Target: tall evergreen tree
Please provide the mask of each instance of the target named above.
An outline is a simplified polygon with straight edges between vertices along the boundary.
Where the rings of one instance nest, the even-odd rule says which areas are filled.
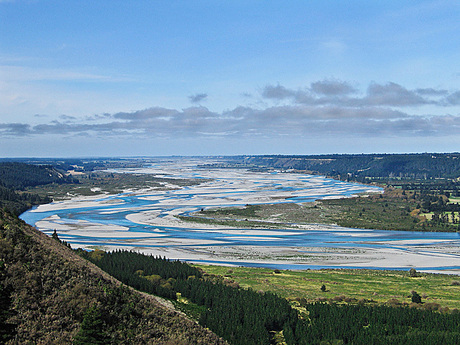
[[[100,311],[94,306],[87,309],[84,315],[80,330],[75,337],[74,341],[74,345],[98,345],[109,344],[109,340],[107,336],[103,333],[103,323]]]

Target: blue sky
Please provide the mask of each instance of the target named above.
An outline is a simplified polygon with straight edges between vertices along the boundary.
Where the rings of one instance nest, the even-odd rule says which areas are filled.
[[[90,1],[0,0],[0,156],[13,157],[184,155],[361,153],[380,152],[447,152],[460,151],[460,3],[456,1],[195,1]]]

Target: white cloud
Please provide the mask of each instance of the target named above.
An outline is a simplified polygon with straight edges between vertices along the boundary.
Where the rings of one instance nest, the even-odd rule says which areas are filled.
[[[346,50],[347,49],[347,45],[342,41],[334,39],[333,39],[322,42],[321,45],[322,49],[327,51],[330,54],[335,55],[339,55],[343,54]]]

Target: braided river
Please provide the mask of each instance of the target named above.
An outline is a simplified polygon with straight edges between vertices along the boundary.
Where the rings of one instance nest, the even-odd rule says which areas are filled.
[[[351,197],[359,194],[380,193],[381,189],[377,187],[338,181],[319,176],[285,172],[255,172],[244,169],[202,168],[202,164],[215,162],[207,160],[187,158],[188,159],[159,159],[156,163],[140,169],[121,169],[113,172],[122,173],[151,174],[156,177],[169,178],[168,182],[156,187],[142,186],[116,194],[102,193],[92,197],[78,196],[36,207],[22,214],[20,218],[50,236],[55,229],[60,238],[68,242],[74,248],[113,250],[126,249],[193,262],[227,265],[269,267],[287,269],[345,268],[399,269],[407,270],[413,267],[422,271],[458,274],[460,270],[460,236],[456,233],[392,231],[343,228],[335,225],[313,224],[292,224],[288,227],[272,229],[229,227],[181,221],[177,216],[208,208],[280,203],[305,203],[321,199]],[[201,179],[203,183],[187,186],[175,185],[174,179]]]

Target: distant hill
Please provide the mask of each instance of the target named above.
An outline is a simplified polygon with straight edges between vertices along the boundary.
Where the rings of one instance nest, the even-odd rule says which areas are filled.
[[[79,183],[74,178],[67,176],[50,166],[40,166],[22,163],[12,162],[0,162],[0,209],[5,209],[14,214],[18,215],[35,205],[52,202],[52,198],[22,191],[24,188],[54,183],[58,184],[71,183]]]
[[[70,183],[77,183],[79,182],[72,177],[68,176],[48,165],[37,165],[15,162],[0,162],[0,184],[7,188],[23,190],[24,188],[55,183],[59,184]]]
[[[222,340],[209,331],[179,314],[165,307],[152,297],[135,291],[126,287],[57,241],[36,230],[5,211],[0,211],[0,343],[13,344],[70,344],[74,342],[80,344],[225,344]]]
[[[18,215],[30,208],[34,205],[46,203],[53,201],[48,197],[42,197],[36,194],[28,193],[20,193],[10,188],[7,188],[0,185],[0,209],[5,209],[14,214]]]
[[[439,154],[427,153],[421,154],[372,154],[350,155],[314,155],[310,156],[286,155],[276,155],[231,157],[228,159],[247,165],[285,169],[305,170],[317,174],[332,176],[349,176],[354,178],[365,177],[387,178],[398,177],[403,177],[420,179],[441,178],[456,178],[460,177],[460,153],[443,153]]]

